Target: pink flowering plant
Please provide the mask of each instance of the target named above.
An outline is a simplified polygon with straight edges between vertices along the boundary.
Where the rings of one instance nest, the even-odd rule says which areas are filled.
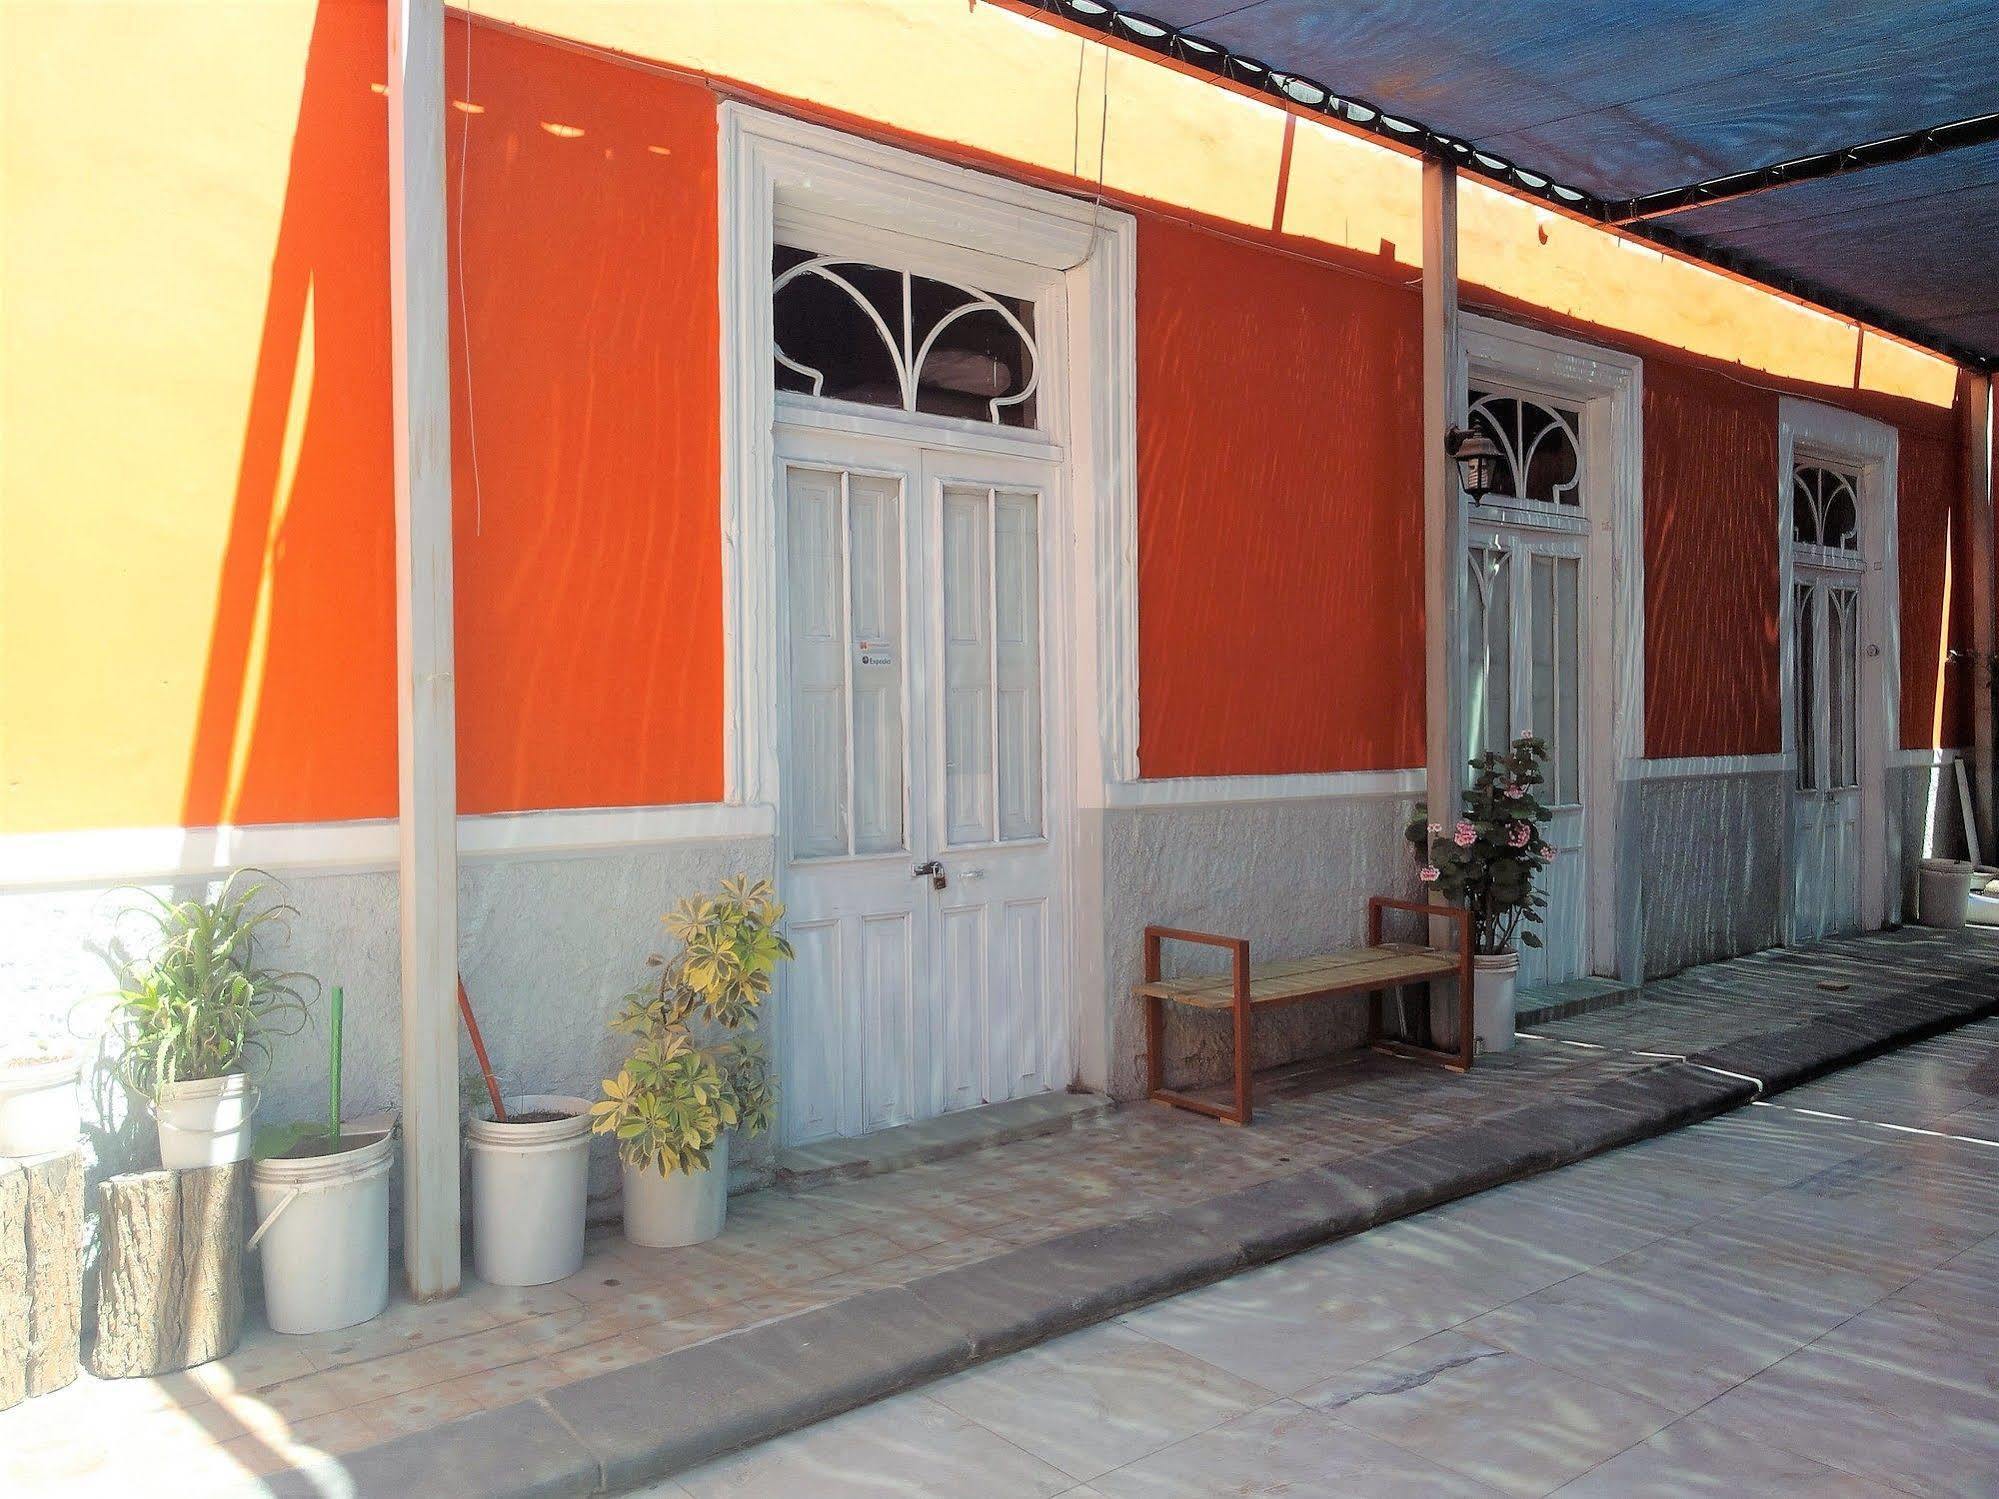
[[[1555,858],[1543,832],[1551,813],[1537,795],[1548,755],[1545,743],[1535,736],[1521,736],[1503,756],[1487,751],[1468,763],[1473,774],[1460,819],[1450,828],[1428,821],[1425,807],[1420,806],[1405,835],[1422,863],[1418,878],[1448,902],[1470,912],[1475,952],[1496,955],[1514,950],[1514,942],[1537,948],[1543,944],[1531,927],[1539,922],[1546,899],[1535,887],[1535,874]]]

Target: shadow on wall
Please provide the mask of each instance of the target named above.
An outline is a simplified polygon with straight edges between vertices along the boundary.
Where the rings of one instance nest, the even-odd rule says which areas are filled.
[[[182,808],[185,826],[392,816],[395,810],[393,519],[386,186],[385,23],[381,5],[325,3],[317,10],[304,76]]]
[[[713,98],[707,91],[454,19],[447,27],[447,175],[451,301],[460,809],[468,813],[709,801],[721,798],[722,709]],[[322,3],[313,26],[182,809],[187,826],[393,816],[396,808],[394,536],[384,19],[380,4]]]

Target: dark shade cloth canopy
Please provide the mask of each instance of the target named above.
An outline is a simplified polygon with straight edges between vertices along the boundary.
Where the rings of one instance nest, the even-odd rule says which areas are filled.
[[[1456,156],[1468,169],[1519,168],[1511,182],[1550,199],[1746,272],[1979,365],[1999,359],[1999,120],[1930,136],[1918,134],[1999,114],[1999,0],[1479,0],[1045,0],[1041,7],[1423,146],[1475,147],[1488,161]],[[1787,183],[1766,168],[1848,151],[1836,176],[1820,168]],[[1696,206],[1645,199],[1701,184]],[[1876,155],[1852,150],[1915,136]]]

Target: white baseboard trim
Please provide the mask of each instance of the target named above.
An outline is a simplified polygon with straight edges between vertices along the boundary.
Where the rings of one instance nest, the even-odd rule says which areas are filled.
[[[1405,769],[1170,779],[1108,783],[1104,789],[1103,806],[1115,809],[1245,803],[1343,797],[1391,797],[1422,796],[1426,782],[1421,767]]]
[[[1646,759],[1634,762],[1634,777],[1640,779],[1676,779],[1775,772],[1784,770],[1790,764],[1788,755],[1779,753]]]
[[[1926,748],[1898,749],[1891,754],[1889,764],[1896,768],[1938,768],[1971,757],[1972,751],[1968,748]]]
[[[776,828],[776,809],[768,804],[709,803],[625,808],[553,810],[459,818],[458,844],[461,858],[601,852],[696,840],[774,836]]]
[[[276,875],[384,872],[397,866],[397,824],[392,818],[330,822],[181,828],[116,829],[0,836],[0,893],[206,878],[235,868],[254,867]],[[459,817],[458,848],[463,861],[617,853],[687,841],[773,836],[776,825],[775,809],[767,804],[708,804],[554,810]]]

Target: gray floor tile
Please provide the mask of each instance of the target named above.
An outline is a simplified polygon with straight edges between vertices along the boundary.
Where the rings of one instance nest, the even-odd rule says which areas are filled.
[[[1686,1417],[1555,1491],[1559,1499],[1901,1499],[1898,1491],[1745,1436],[1694,1415]]]
[[[1074,1487],[1072,1478],[932,1400],[912,1394],[864,1408],[714,1462],[679,1477],[678,1483],[694,1499],[938,1499],[1049,1499]]]
[[[1337,1376],[1298,1395],[1298,1401],[1512,1495],[1539,1496],[1674,1421],[1677,1413],[1449,1330]]]
[[[1093,1487],[1107,1499],[1304,1499],[1488,1499],[1495,1491],[1345,1424],[1286,1401],[1270,1405],[1095,1480]]]
[[[1084,1331],[940,1383],[925,1392],[935,1400],[1078,1479],[1090,1479],[1271,1401],[1273,1393],[1123,1326],[1111,1324]]]
[[[1989,1499],[1999,1492],[1999,1405],[1991,1397],[1815,1347],[1796,1354],[1723,1395],[1703,1411],[1704,1418],[1744,1435],[1918,1495],[1947,1499]]]

